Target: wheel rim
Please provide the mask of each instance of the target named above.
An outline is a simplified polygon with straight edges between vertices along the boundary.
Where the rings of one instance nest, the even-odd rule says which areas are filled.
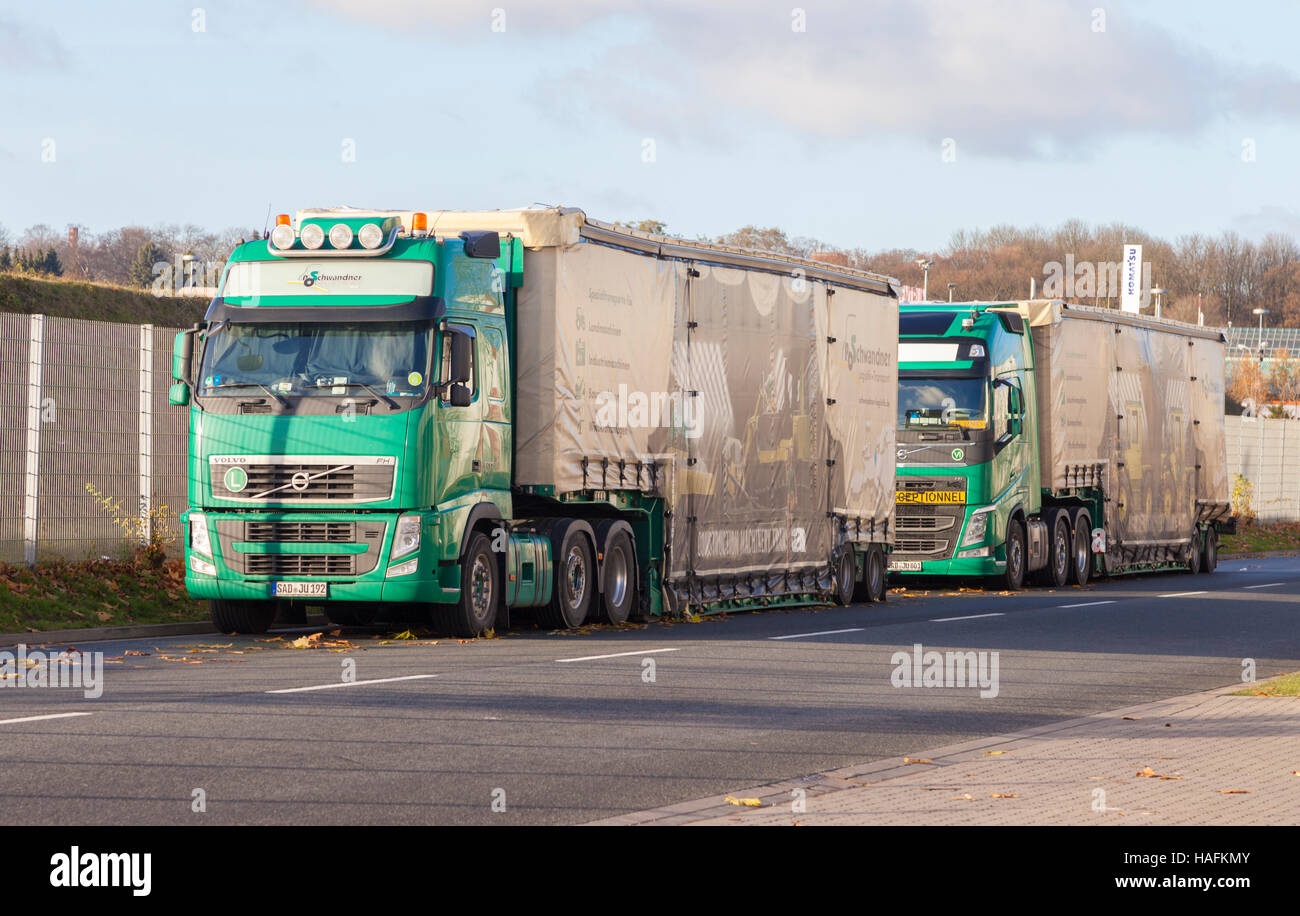
[[[1023,546],[1019,539],[1013,539],[1011,546],[1009,561],[1009,570],[1014,580],[1018,580],[1020,576]]]
[[[1076,530],[1075,539],[1075,560],[1078,576],[1081,580],[1087,569],[1087,556],[1088,544],[1086,538],[1087,531],[1082,528]]]
[[[485,557],[480,554],[475,559],[471,573],[471,605],[476,619],[485,620],[493,602],[493,587],[491,570]]]
[[[618,547],[606,560],[605,587],[606,599],[609,605],[616,608],[621,607],[626,597],[629,579],[627,558],[622,548]]]
[[[1055,567],[1058,580],[1064,580],[1068,570],[1068,550],[1069,546],[1066,534],[1061,526],[1057,526],[1056,549],[1056,560]]]
[[[566,557],[565,572],[565,590],[568,603],[574,607],[578,606],[584,598],[587,576],[585,557],[580,546],[571,547]]]

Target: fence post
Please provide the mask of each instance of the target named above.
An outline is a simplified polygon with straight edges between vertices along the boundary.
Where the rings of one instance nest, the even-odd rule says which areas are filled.
[[[43,315],[34,314],[30,316],[29,353],[29,378],[27,420],[25,494],[23,523],[24,549],[24,560],[27,565],[35,565],[37,556],[41,413],[43,364]]]
[[[153,364],[153,325],[140,325],[139,386],[140,393],[139,446],[139,497],[140,531],[142,545],[147,546],[151,539],[152,463],[152,386]]]

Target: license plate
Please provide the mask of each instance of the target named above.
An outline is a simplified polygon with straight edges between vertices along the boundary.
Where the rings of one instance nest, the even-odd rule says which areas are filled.
[[[888,570],[892,572],[919,572],[922,568],[922,561],[914,561],[891,560],[888,565]]]
[[[328,597],[328,583],[320,582],[274,582],[272,593],[274,597],[316,597],[323,598]]]

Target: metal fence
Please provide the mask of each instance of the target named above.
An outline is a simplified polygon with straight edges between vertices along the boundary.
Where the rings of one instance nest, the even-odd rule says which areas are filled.
[[[29,563],[51,555],[73,559],[112,554],[153,531],[173,546],[180,530],[174,518],[186,505],[187,411],[168,407],[167,395],[171,377],[171,342],[178,329],[28,315],[0,314],[0,561]],[[119,509],[103,506],[87,489],[88,484]]]
[[[1300,521],[1300,422],[1288,419],[1261,418],[1229,415],[1225,417],[1228,473],[1230,482],[1239,474],[1251,483],[1253,489],[1251,504],[1258,521]]]

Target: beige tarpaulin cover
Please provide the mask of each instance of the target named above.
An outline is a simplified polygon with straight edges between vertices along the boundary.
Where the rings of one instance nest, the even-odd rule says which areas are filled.
[[[526,249],[517,320],[518,378],[515,478],[519,485],[551,486],[557,494],[582,490],[633,489],[666,497],[671,529],[667,579],[682,595],[692,572],[690,598],[803,590],[785,581],[787,570],[824,570],[840,539],[883,542],[892,528],[895,407],[897,392],[897,302],[889,295],[811,279],[773,257],[763,270],[649,255],[586,240],[577,245]],[[744,580],[729,592],[707,577]]]
[[[1223,418],[1224,346],[1220,331],[1175,322],[1052,301],[1021,302],[1021,311],[1029,318],[1035,353],[1041,465],[1044,480],[1057,490],[1102,483],[1108,504],[1107,543],[1122,547],[1186,543],[1197,522],[1226,511],[1228,496]]]

